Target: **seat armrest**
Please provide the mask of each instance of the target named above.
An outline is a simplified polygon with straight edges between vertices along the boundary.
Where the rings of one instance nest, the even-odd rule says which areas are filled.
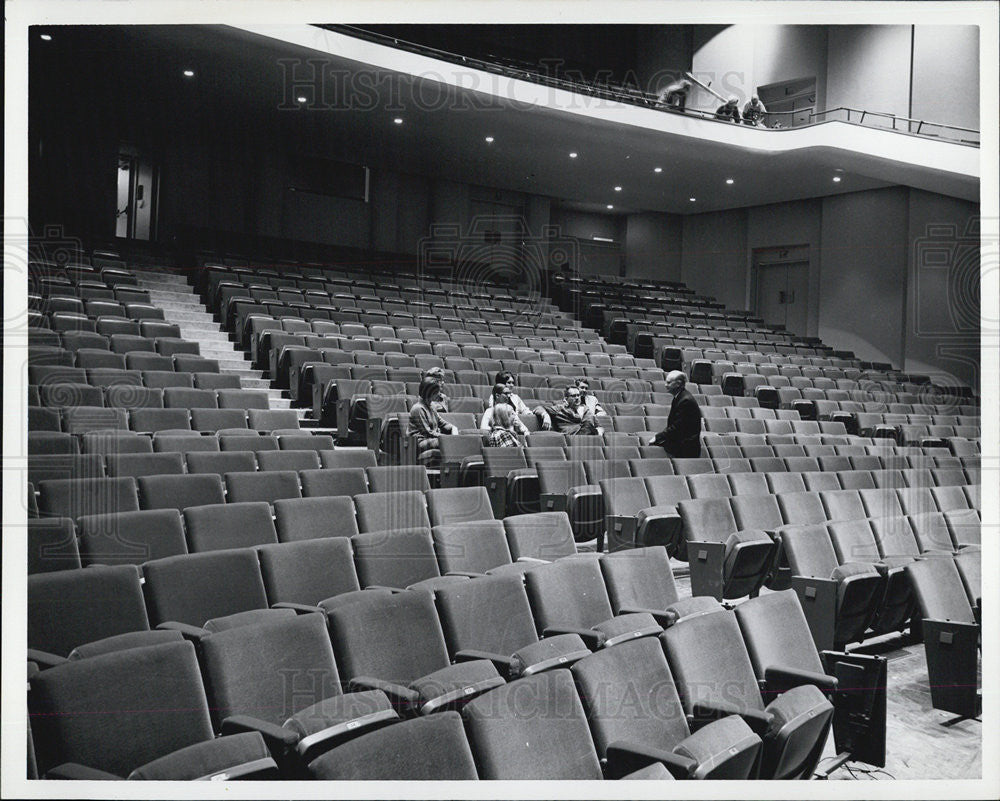
[[[543,637],[548,637],[563,634],[578,634],[590,650],[595,650],[603,646],[606,636],[601,632],[591,629],[557,625],[544,628]]]
[[[302,604],[291,602],[278,602],[271,605],[271,608],[276,609],[292,609],[298,614],[306,614],[316,612],[322,613],[323,611],[320,607],[306,604]]]
[[[763,737],[773,717],[765,711],[748,709],[728,702],[714,699],[710,701],[704,700],[695,702],[693,708],[693,724],[692,728],[699,727],[710,721],[720,719],[734,714],[740,716],[757,735]]]
[[[609,745],[607,749],[607,772],[609,778],[619,778],[656,762],[663,764],[675,779],[686,779],[691,777],[699,765],[696,761],[687,757],[637,743],[618,741]]]
[[[45,774],[44,778],[52,780],[123,780],[123,777],[104,771],[76,763],[64,763],[51,769]]]
[[[380,690],[386,694],[395,710],[401,715],[416,709],[420,699],[419,693],[404,686],[372,677],[358,676],[348,681],[348,688],[350,692],[357,692],[371,690]]]
[[[234,715],[224,719],[221,728],[222,736],[250,732],[257,732],[261,734],[272,756],[279,760],[298,743],[299,737],[297,733],[273,723],[248,715]]]
[[[455,662],[463,662],[485,660],[492,662],[500,674],[504,676],[509,675],[515,661],[511,657],[484,651],[469,649],[464,649],[455,653]]]
[[[549,561],[533,557],[525,556],[521,556],[515,561],[520,562],[539,564],[548,564]]]
[[[666,628],[673,625],[678,620],[679,616],[675,610],[657,610],[638,607],[633,607],[623,606],[617,612],[622,615],[627,614],[645,613],[650,615],[655,619],[657,623]]]
[[[27,660],[36,662],[41,669],[44,669],[57,666],[67,661],[65,657],[35,649],[27,648]]]
[[[157,630],[170,630],[179,631],[185,639],[196,643],[210,634],[206,629],[188,624],[174,621],[167,621],[156,626]]]
[[[831,693],[837,689],[838,681],[835,677],[822,673],[781,666],[767,666],[765,670],[765,692],[772,698],[783,692],[801,685],[813,685],[825,693]]]

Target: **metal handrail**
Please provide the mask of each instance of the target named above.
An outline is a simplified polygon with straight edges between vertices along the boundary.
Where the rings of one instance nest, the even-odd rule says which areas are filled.
[[[606,81],[583,83],[533,71],[525,67],[515,67],[449,52],[349,25],[327,24],[319,27],[342,32],[350,36],[388,45],[445,61],[462,64],[477,69],[556,88],[579,94],[583,93],[609,100],[680,113],[659,102],[658,97],[635,88]],[[937,134],[922,133],[923,126],[979,135],[979,130],[953,125],[909,118],[885,112],[878,112],[844,106],[818,111],[812,106],[790,111],[766,111],[765,116],[794,115],[808,111],[809,125],[828,121],[815,119],[837,112],[847,112],[846,123],[864,126],[866,116],[892,119],[892,131],[937,139]],[[716,120],[715,112],[698,109],[685,109],[683,113],[711,121],[731,123],[727,120]],[[979,142],[959,138],[960,143],[979,146]],[[787,128],[772,129],[765,126],[747,126],[763,130],[791,130]],[[906,130],[896,129],[896,121],[906,122]],[[861,115],[858,122],[851,121],[851,112]],[[917,126],[916,132],[910,129],[914,122]]]

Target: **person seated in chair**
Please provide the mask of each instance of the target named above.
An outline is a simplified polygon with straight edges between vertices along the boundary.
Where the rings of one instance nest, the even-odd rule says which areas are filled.
[[[438,365],[424,369],[421,375],[421,380],[429,378],[436,380],[443,385],[445,378],[444,369]],[[433,408],[440,413],[447,413],[450,411],[449,404],[449,398],[444,392],[442,388],[439,399],[433,402]]]
[[[518,436],[518,425],[524,428],[512,406],[505,403],[498,403],[486,412],[491,413],[490,428],[488,439],[488,447],[519,447],[522,443]]]
[[[594,394],[590,392],[588,379],[582,377],[576,379],[576,387],[580,390],[583,403],[587,406],[588,410],[596,416],[603,416],[607,414]]]
[[[520,398],[514,401],[517,396],[513,394],[509,385],[505,383],[496,383],[494,387],[486,409],[481,418],[479,428],[486,430],[492,430],[497,414],[497,409],[501,406],[507,406],[514,414],[513,421],[510,426],[515,434],[527,435],[528,429],[520,419],[516,410],[517,404],[524,405]]]
[[[510,371],[499,371],[495,377],[494,392],[487,402],[487,413],[493,405],[496,394],[496,385],[504,384],[508,391],[507,398],[503,401],[513,407],[516,415],[529,414],[534,414],[539,421],[539,425],[542,430],[551,430],[551,422],[543,406],[538,405],[533,409],[529,409],[523,401],[515,392],[515,377]],[[488,425],[483,423],[480,427],[487,429]]]
[[[563,399],[545,408],[546,412],[551,420],[553,430],[570,435],[603,435],[603,429],[597,425],[596,417],[583,400],[579,388],[574,384],[565,388]]]
[[[438,438],[442,434],[457,434],[459,429],[443,420],[433,405],[442,398],[441,385],[435,378],[423,378],[418,389],[419,400],[411,407],[407,435],[416,438],[417,458],[418,463],[428,466],[440,464],[440,442]]]
[[[702,425],[702,416],[698,403],[686,388],[687,377],[683,372],[676,370],[669,372],[666,378],[667,388],[673,397],[666,428],[649,441],[649,445],[662,446],[669,456],[683,458],[697,458],[701,453],[700,436]]]

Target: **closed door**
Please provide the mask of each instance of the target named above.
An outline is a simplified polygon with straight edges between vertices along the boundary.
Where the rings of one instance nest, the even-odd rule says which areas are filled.
[[[795,263],[759,264],[756,268],[757,285],[756,312],[767,324],[781,325],[794,334],[806,336],[807,323],[808,262],[796,262]]]

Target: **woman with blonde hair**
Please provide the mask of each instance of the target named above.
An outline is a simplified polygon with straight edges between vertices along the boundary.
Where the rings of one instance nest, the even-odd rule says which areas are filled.
[[[492,409],[488,442],[488,447],[519,447],[521,442],[516,433],[515,422],[520,422],[513,407],[505,403],[498,403]]]

